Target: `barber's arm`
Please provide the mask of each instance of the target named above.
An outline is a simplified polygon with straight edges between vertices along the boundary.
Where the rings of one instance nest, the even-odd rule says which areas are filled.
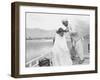
[[[70,35],[73,36],[77,35],[77,33],[75,29],[76,28],[72,26],[68,26],[67,28],[66,26],[66,31],[70,32]]]
[[[64,30],[64,32],[69,32],[69,30]]]

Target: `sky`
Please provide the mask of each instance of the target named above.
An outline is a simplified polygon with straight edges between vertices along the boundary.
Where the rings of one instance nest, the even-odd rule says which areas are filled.
[[[48,30],[57,29],[59,27],[64,26],[62,24],[62,20],[68,19],[70,24],[76,25],[74,24],[78,22],[75,21],[79,20],[84,21],[87,25],[89,22],[89,16],[79,15],[68,15],[54,14],[48,14],[34,13],[26,13],[26,27],[29,28],[39,28]]]

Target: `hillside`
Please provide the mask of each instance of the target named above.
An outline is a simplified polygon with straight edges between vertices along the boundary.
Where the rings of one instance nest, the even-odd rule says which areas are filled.
[[[45,30],[37,28],[31,29],[27,28],[26,31],[26,38],[27,40],[38,39],[52,39],[55,35],[56,30]],[[81,33],[78,33],[82,35],[82,37],[83,35],[85,39],[89,39],[89,32],[88,34],[86,30],[81,32],[83,33],[81,34]],[[83,29],[81,27],[80,31]],[[79,32],[79,31],[78,30],[78,32]]]
[[[32,39],[37,39],[38,38],[40,39],[43,38],[41,39],[46,38],[53,38],[55,34],[55,31],[57,30],[45,30],[37,28],[33,28],[35,29],[26,29],[26,38],[29,39],[29,38]]]

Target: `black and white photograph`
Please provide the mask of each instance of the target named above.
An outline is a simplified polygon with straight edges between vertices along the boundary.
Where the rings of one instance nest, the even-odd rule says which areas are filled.
[[[12,54],[12,75],[15,77],[30,77],[45,76],[66,75],[72,74],[97,73],[97,7],[93,6],[88,6],[68,5],[48,4],[36,3],[32,3],[16,2],[12,4]]]
[[[63,14],[41,13],[34,13],[26,12],[25,16],[26,22],[26,29],[25,46],[26,49],[25,54],[25,66],[28,67],[43,67],[48,66],[46,67],[59,66],[64,66],[81,65],[88,65],[90,61],[90,15],[80,14]]]

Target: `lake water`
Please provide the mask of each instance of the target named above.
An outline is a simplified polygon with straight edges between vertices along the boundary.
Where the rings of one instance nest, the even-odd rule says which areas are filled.
[[[26,40],[26,62],[32,59],[44,54],[44,53],[49,51],[53,45],[53,44],[52,40]]]
[[[25,46],[26,50],[25,48],[26,52],[25,58],[26,57],[25,61],[27,62],[35,58],[40,56],[41,55],[45,54],[45,53],[50,51],[53,46],[53,40],[52,39],[50,40],[26,40],[26,48]],[[89,56],[88,49],[88,45],[87,47],[88,41],[86,40],[85,39],[83,43],[84,49],[85,54],[84,52],[85,56]],[[69,41],[68,44],[69,50],[71,46],[70,47],[71,43]],[[89,62],[89,61],[88,60],[88,62]]]

